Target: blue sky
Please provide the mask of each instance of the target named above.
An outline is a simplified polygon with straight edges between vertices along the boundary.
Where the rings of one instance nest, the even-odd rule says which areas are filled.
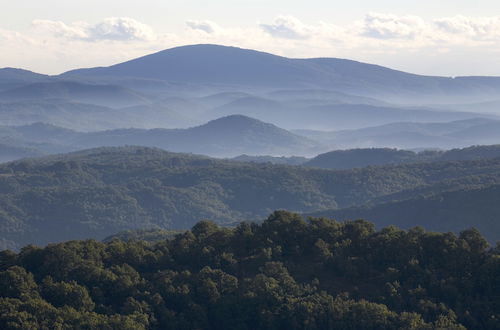
[[[167,48],[194,43],[215,43],[256,49],[291,57],[341,57],[379,64],[415,73],[439,75],[500,75],[500,1],[485,0],[481,1],[448,0],[432,1],[353,0],[349,1],[215,0],[209,1],[145,0],[141,1],[115,0],[102,1],[20,0],[14,1],[0,0],[0,67],[21,67],[44,73],[57,73],[74,68],[111,64]]]

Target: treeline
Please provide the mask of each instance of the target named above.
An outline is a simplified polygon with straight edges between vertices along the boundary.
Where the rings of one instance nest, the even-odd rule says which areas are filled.
[[[156,243],[133,240],[125,241],[116,239],[106,243],[91,240],[66,242],[45,247],[26,246],[17,254],[8,250],[0,252],[0,328],[8,329],[234,329],[498,329],[500,325],[500,247],[491,248],[476,229],[464,230],[459,236],[449,233],[427,233],[421,227],[405,231],[390,226],[377,232],[372,224],[361,220],[341,223],[323,218],[312,218],[306,222],[296,214],[278,210],[261,224],[243,223],[232,229],[219,227],[211,221],[200,221],[189,231]]]

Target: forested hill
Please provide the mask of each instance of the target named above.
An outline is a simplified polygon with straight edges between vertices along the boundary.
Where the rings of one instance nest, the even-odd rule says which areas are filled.
[[[476,230],[464,230],[459,236],[449,233],[427,233],[421,228],[403,231],[391,226],[376,232],[372,224],[362,221],[340,223],[322,218],[312,219],[307,223],[296,215],[281,211],[273,213],[263,224],[243,223],[232,229],[218,227],[215,223],[207,221],[197,223],[190,231],[152,245],[143,241],[114,241],[102,243],[91,240],[66,242],[41,248],[27,246],[17,254],[10,251],[0,251],[0,328],[5,329],[218,329],[292,329],[326,330],[333,329],[457,329],[500,329],[499,281],[500,273],[500,247],[491,249]]]
[[[393,164],[403,164],[421,162],[468,160],[476,160],[494,158],[500,158],[500,145],[482,145],[463,148],[458,148],[444,151],[436,150],[428,150],[420,152],[388,148],[363,148],[344,150],[337,150],[321,154],[307,161],[301,164],[305,166],[332,169],[346,169],[359,168],[369,166],[377,166]]]
[[[500,208],[499,203],[500,185],[494,185],[472,189],[465,188],[460,190],[450,191],[428,195],[421,195],[409,199],[385,202],[369,206],[355,207],[338,210],[323,211],[310,214],[312,216],[321,216],[339,219],[365,219],[373,222],[379,227],[397,224],[400,228],[408,228],[419,226],[423,226],[430,230],[444,232],[451,230],[474,227],[481,231],[488,240],[493,243],[500,241]]]
[[[286,209],[303,213],[361,205],[388,196],[393,200],[402,200],[414,197],[426,190],[443,192],[500,183],[500,159],[425,163],[338,171],[280,165],[233,162],[192,155],[170,153],[156,149],[136,147],[94,149],[70,154],[18,161],[0,165],[0,235],[3,247],[16,248],[28,243],[41,244],[71,239],[94,238],[100,239],[124,230],[157,228],[168,229],[187,229],[200,219],[210,219],[220,223],[232,223],[245,220],[256,220],[276,209]],[[453,226],[446,230],[457,231],[464,228]]]

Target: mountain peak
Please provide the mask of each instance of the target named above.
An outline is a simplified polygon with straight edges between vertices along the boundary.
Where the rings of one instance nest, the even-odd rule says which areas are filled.
[[[207,124],[214,123],[256,123],[267,124],[257,119],[247,116],[239,114],[233,114],[235,115],[230,115],[215,119],[208,122]]]
[[[289,133],[289,132],[272,124],[261,121],[260,120],[243,115],[238,114],[234,114],[215,119],[210,121],[205,124],[197,127],[206,129],[227,131],[229,130],[234,131],[251,129],[252,130],[258,129],[275,130],[285,131],[285,132]]]

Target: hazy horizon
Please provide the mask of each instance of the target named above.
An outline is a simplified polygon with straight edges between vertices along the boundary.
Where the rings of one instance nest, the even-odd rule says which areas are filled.
[[[172,1],[167,3],[152,1],[137,3],[130,1],[109,1],[104,4],[93,1],[65,3],[59,0],[50,0],[42,4],[32,1],[4,3],[0,16],[0,45],[3,51],[0,55],[0,67],[16,67],[47,74],[56,74],[77,68],[110,65],[173,47],[195,44],[217,44],[257,50],[292,58],[335,57],[376,64],[415,74],[449,76],[500,75],[500,15],[500,3],[487,0],[472,3],[464,1],[422,1],[414,5],[406,5],[390,0],[379,1],[375,4],[362,0],[339,4],[334,4],[321,0],[304,3],[249,1],[230,2],[225,0],[207,3],[196,1]]]
[[[98,64],[94,66],[76,66],[63,71],[53,72],[55,73],[32,70],[28,68],[19,66],[18,67],[12,66],[0,66],[0,69],[4,69],[9,68],[26,70],[41,74],[52,76],[56,76],[73,70],[100,67],[106,67],[125,62],[170,49],[189,46],[202,45],[211,45],[233,47],[261,52],[284,57],[294,59],[303,59],[326,58],[334,58],[351,60],[363,63],[371,64],[386,67],[395,70],[418,75],[427,76],[459,77],[462,76],[484,76],[499,77],[500,73],[488,75],[489,74],[475,74],[465,75],[453,74],[449,75],[431,74],[409,71],[397,68],[390,65],[385,65],[378,63],[365,61],[342,57],[324,56],[303,56],[291,57],[284,55],[282,55],[268,51],[243,47],[232,45],[228,45],[205,43],[197,43],[193,44],[187,44],[175,46],[153,51],[132,57],[117,61],[118,62],[100,65]]]

